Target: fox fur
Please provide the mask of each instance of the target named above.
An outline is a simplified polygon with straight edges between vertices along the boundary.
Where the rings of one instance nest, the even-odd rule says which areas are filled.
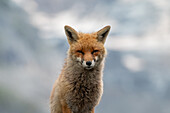
[[[91,33],[80,33],[75,30],[69,26],[65,26],[65,31],[70,47],[67,53],[67,58],[66,58],[64,66],[60,74],[53,87],[53,89],[51,93],[50,102],[51,113],[94,113],[95,106],[99,104],[103,91],[103,83],[102,78],[103,74],[104,60],[106,55],[106,51],[104,45],[107,36],[110,30],[110,26],[107,26],[97,32]]]

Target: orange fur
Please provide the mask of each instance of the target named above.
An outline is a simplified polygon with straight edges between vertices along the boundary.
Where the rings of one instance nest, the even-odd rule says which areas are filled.
[[[102,70],[103,72],[104,59],[106,55],[106,51],[104,47],[104,43],[110,29],[110,26],[107,26],[97,32],[89,34],[90,33],[79,33],[69,26],[65,26],[65,30],[68,40],[70,47],[68,51],[68,55],[64,66],[61,73],[55,83],[53,89],[51,93],[50,101],[51,113],[94,113],[94,109],[95,107],[100,101],[103,91]],[[90,65],[87,64],[87,62],[90,62]]]

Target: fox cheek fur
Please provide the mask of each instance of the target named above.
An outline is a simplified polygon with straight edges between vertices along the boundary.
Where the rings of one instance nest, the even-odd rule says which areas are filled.
[[[86,44],[84,47],[83,43],[80,47],[79,42],[75,41],[74,43],[70,45],[70,50],[69,48],[68,53],[69,59],[70,59],[74,62],[81,66],[83,68],[89,67],[86,65],[87,61],[90,61],[91,63],[91,68],[89,69],[94,68],[99,65],[100,65],[100,64],[103,60],[106,55],[106,51],[104,47],[99,47],[104,45],[102,44],[95,39],[95,41],[93,42],[91,42],[91,44],[87,46]],[[94,51],[97,51],[95,54]],[[89,38],[91,38],[90,36]],[[81,37],[80,38],[81,40]],[[77,52],[78,51],[80,52]]]
[[[87,67],[86,62],[87,64],[87,60],[85,60],[83,55],[78,55],[78,56],[74,54],[69,56],[71,57],[71,59],[76,63],[81,66],[83,67],[81,68],[86,68]],[[92,60],[88,60],[91,61],[91,67],[93,68],[99,65],[100,65],[100,64],[103,60],[103,58],[107,55],[99,54],[97,56],[91,55],[92,59],[91,57]]]

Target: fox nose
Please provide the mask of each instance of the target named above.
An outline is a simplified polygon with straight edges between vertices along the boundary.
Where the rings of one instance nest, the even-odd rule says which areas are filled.
[[[89,66],[93,63],[91,61],[87,61],[86,64],[87,65]]]

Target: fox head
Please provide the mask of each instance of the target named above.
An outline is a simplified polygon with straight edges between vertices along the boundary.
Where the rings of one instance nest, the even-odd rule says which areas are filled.
[[[110,30],[110,26],[107,26],[96,32],[92,33],[80,33],[75,30],[71,27],[66,25],[64,28],[65,28],[65,32],[70,46],[68,53],[70,59],[74,62],[81,66],[85,69],[89,69],[89,70],[94,68],[95,67],[100,65],[104,58],[106,54],[106,51],[104,45],[106,38]]]

